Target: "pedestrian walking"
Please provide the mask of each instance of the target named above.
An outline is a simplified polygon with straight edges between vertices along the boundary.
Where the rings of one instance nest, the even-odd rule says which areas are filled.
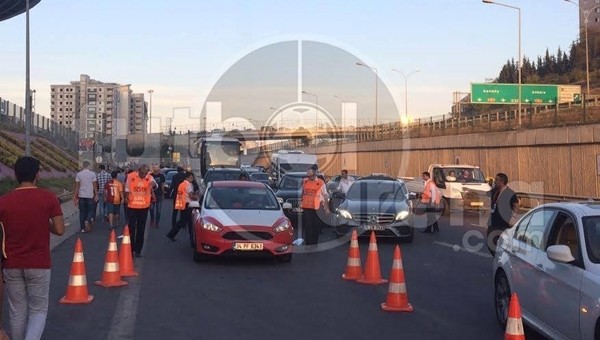
[[[120,208],[121,204],[124,200],[124,189],[123,184],[117,179],[119,171],[113,171],[111,174],[111,180],[106,183],[104,187],[104,196],[106,203],[107,210],[109,222],[109,229],[114,230],[119,221],[120,215]]]
[[[318,178],[316,173],[317,169],[316,165],[307,170],[307,177],[303,179],[302,190],[301,208],[303,209],[301,222],[305,240],[305,244],[309,246],[318,244],[319,236],[321,232],[322,222],[319,216],[319,210],[322,209],[329,215],[329,208],[327,202],[328,194],[326,190],[324,181],[322,179]]]
[[[104,163],[98,166],[100,170],[96,177],[97,177],[98,191],[98,201],[97,205],[99,209],[98,210],[98,215],[101,219],[108,220],[108,215],[106,207],[106,202],[104,198],[104,188],[107,182],[111,180],[111,173],[107,172]]]
[[[76,183],[74,191],[74,204],[78,207],[79,211],[80,231],[83,232],[90,232],[92,229],[92,224],[94,216],[95,204],[98,200],[98,190],[96,174],[88,168],[90,167],[90,161],[84,161],[82,170],[76,174],[75,181]]]
[[[158,228],[161,216],[162,205],[165,193],[165,176],[160,171],[160,167],[157,165],[153,165],[153,173],[151,174],[157,184],[157,187],[154,191],[155,200],[151,203],[150,212],[150,223],[151,227]]]
[[[177,173],[173,176],[171,184],[171,191],[172,191],[170,195],[173,199],[172,215],[171,222],[171,229],[175,229],[177,225],[177,221],[178,215],[181,210],[175,209],[176,197],[179,186],[185,179],[185,170],[181,167],[177,167]]]
[[[175,202],[174,209],[180,210],[180,218],[175,227],[171,229],[166,236],[173,241],[175,241],[175,237],[182,228],[187,227],[189,233],[190,243],[193,248],[194,244],[192,225],[192,210],[189,206],[189,203],[193,200],[198,200],[198,195],[194,191],[192,182],[194,178],[193,172],[186,172],[184,181],[178,186],[176,197],[174,198]]]
[[[495,251],[498,240],[503,231],[511,227],[512,220],[516,218],[516,214],[519,208],[519,201],[516,194],[508,185],[508,176],[504,173],[498,173],[495,178],[495,186],[491,193],[491,201],[490,218],[488,223],[487,242],[488,248],[491,254],[495,256]]]
[[[132,240],[132,249],[134,257],[141,257],[141,253],[144,243],[145,230],[149,208],[154,195],[154,190],[157,186],[153,178],[149,173],[149,169],[147,165],[141,164],[137,172],[133,172],[128,175],[125,187],[125,195],[128,206],[128,224],[131,232]]]
[[[5,256],[2,261],[3,273],[9,308],[9,326],[11,339],[21,340],[41,339],[47,319],[51,269],[50,242],[50,233],[63,236],[65,229],[63,215],[59,201],[56,194],[36,186],[39,177],[40,163],[36,158],[24,156],[18,159],[14,166],[15,177],[19,183],[18,187],[0,198],[0,221],[4,227],[5,243]]]
[[[421,232],[426,233],[432,233],[439,232],[439,227],[437,222],[439,213],[441,211],[440,206],[442,195],[441,191],[432,179],[429,172],[422,172],[422,179],[425,181],[424,188],[421,198],[421,204],[427,215],[427,227]]]

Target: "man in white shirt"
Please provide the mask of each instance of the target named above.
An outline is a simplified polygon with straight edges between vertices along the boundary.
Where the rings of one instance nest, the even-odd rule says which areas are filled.
[[[95,173],[89,169],[90,164],[89,161],[84,161],[82,170],[76,174],[76,179],[75,177],[76,184],[74,192],[74,204],[79,208],[80,230],[82,232],[89,232],[92,228],[92,223],[94,216],[95,208],[95,204],[98,200],[98,193],[97,178]]]
[[[348,171],[346,170],[342,170],[341,173],[341,177],[338,186],[338,191],[342,192],[343,194],[347,193],[350,187],[355,181],[354,177],[349,177],[348,175]]]

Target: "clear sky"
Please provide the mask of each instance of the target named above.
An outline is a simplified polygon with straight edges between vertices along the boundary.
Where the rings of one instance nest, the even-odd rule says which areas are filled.
[[[31,12],[31,54],[32,88],[36,90],[36,111],[49,116],[50,84],[68,83],[84,73],[97,80],[130,84],[136,93],[153,89],[153,117],[168,117],[175,107],[190,107],[193,116],[198,116],[205,100],[222,75],[238,60],[258,48],[283,41],[296,40],[321,41],[346,50],[376,69],[399,108],[404,114],[404,79],[391,68],[409,72],[416,69],[422,70],[409,78],[409,113],[419,118],[450,112],[453,91],[470,91],[470,82],[482,82],[496,77],[505,60],[517,57],[517,11],[475,0],[324,1],[242,0],[211,1],[197,0],[107,0],[101,1],[43,0]],[[567,49],[578,36],[578,9],[562,0],[502,0],[501,2],[522,8],[522,45],[524,55],[534,58],[546,50]],[[25,19],[23,15],[0,23],[0,97],[19,104],[24,103],[25,73]],[[174,125],[193,124],[178,116]],[[162,120],[153,124],[153,132],[166,123]],[[326,98],[340,93],[318,94]],[[360,67],[356,67],[347,72],[361,72]]]

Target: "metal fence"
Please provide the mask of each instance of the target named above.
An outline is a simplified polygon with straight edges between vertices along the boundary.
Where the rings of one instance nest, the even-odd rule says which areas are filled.
[[[51,141],[58,146],[72,152],[78,152],[79,134],[72,129],[59,124],[51,119],[33,112],[31,133],[35,136],[43,137]],[[25,133],[25,109],[22,107],[7,100],[3,100],[0,96],[0,127],[4,129]]]

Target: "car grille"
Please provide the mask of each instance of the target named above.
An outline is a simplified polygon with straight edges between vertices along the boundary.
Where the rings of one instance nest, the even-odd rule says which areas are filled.
[[[293,208],[297,208],[301,207],[301,199],[287,199],[286,202],[291,204]]]
[[[274,237],[270,232],[248,231],[240,231],[238,232],[228,232],[223,235],[223,239],[230,240],[270,240]]]
[[[352,215],[355,222],[363,224],[388,224],[392,223],[395,219],[394,214],[385,213],[373,214],[365,214],[357,213]]]

